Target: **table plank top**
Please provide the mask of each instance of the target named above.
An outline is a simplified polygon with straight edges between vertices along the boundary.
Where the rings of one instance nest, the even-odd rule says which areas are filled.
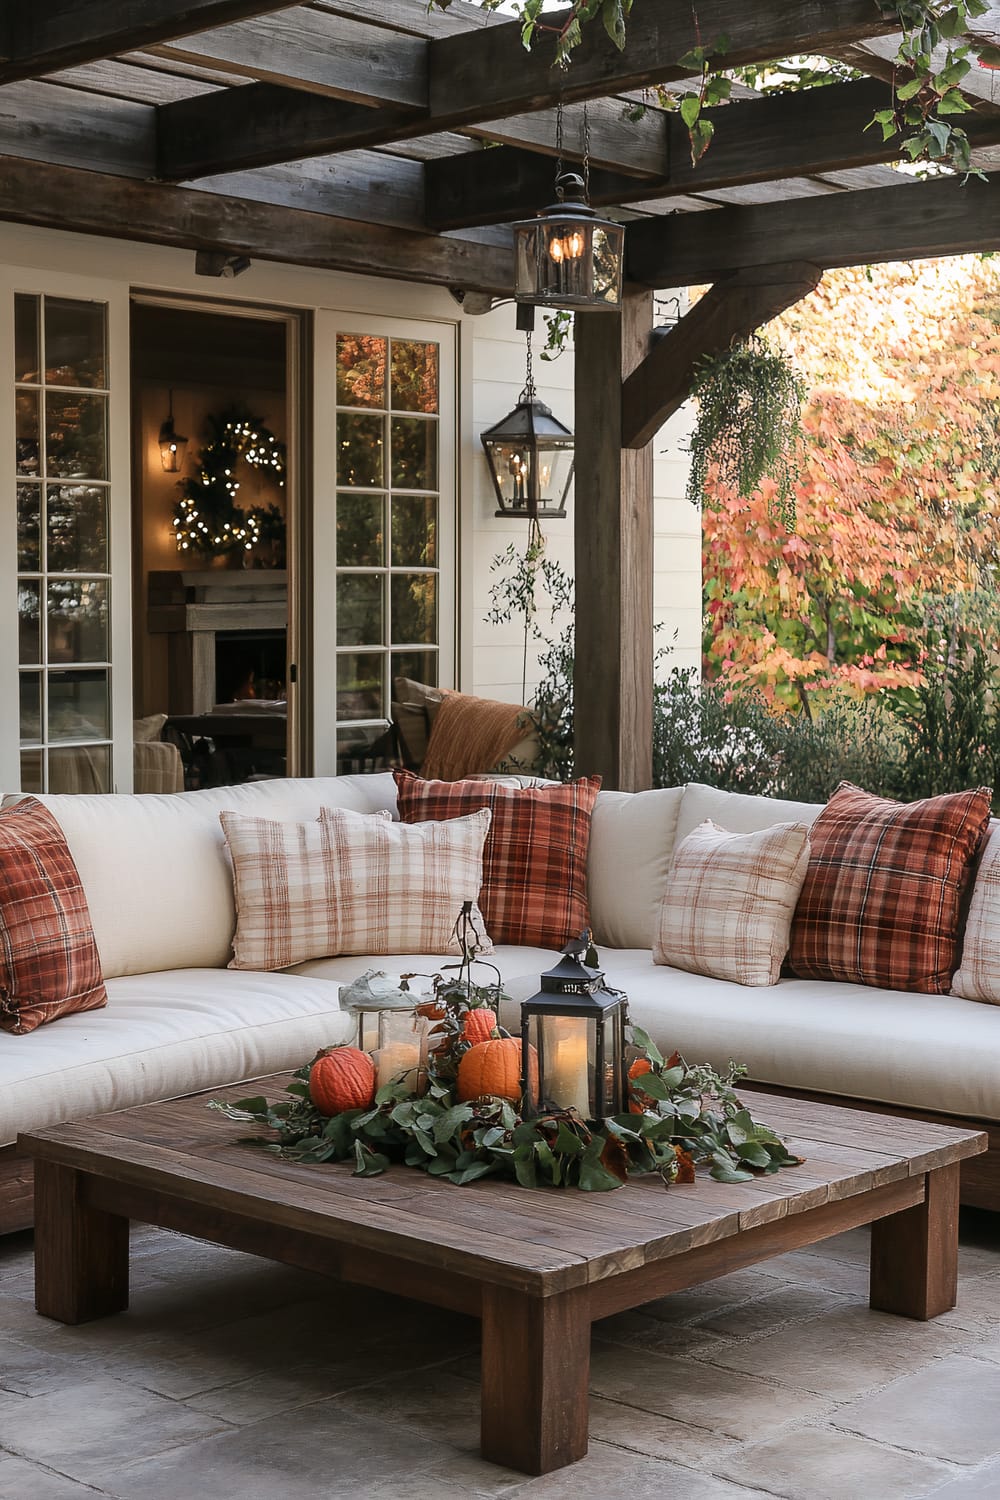
[[[962,1160],[987,1150],[987,1136],[978,1131],[743,1090],[740,1096],[754,1115],[779,1131],[804,1164],[742,1184],[722,1184],[700,1174],[696,1184],[665,1187],[657,1175],[640,1178],[615,1191],[599,1194],[549,1188],[529,1189],[491,1177],[460,1187],[400,1165],[375,1178],[353,1177],[350,1163],[307,1165],[286,1161],[240,1144],[253,1129],[206,1107],[212,1098],[235,1102],[251,1093],[282,1100],[289,1073],[163,1102],[24,1134],[18,1143],[35,1156],[116,1182],[295,1229],[329,1240],[520,1289],[549,1293],[593,1282]]]

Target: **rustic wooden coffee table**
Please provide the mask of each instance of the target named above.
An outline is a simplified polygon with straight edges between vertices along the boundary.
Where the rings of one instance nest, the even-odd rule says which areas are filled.
[[[374,1179],[354,1178],[347,1165],[301,1166],[238,1145],[247,1129],[206,1108],[209,1097],[243,1098],[247,1084],[21,1136],[36,1162],[36,1308],[45,1316],[73,1324],[121,1311],[128,1303],[128,1224],[132,1219],[482,1317],[482,1454],[497,1463],[539,1475],[584,1457],[587,1446],[590,1322],[871,1221],[871,1307],[922,1320],[941,1314],[956,1301],[959,1162],[986,1149],[985,1134],[746,1092],[747,1105],[787,1137],[805,1165],[737,1186],[704,1180],[667,1190],[654,1177],[601,1196],[485,1181],[459,1188],[402,1166]],[[282,1098],[287,1074],[252,1083],[253,1093]]]

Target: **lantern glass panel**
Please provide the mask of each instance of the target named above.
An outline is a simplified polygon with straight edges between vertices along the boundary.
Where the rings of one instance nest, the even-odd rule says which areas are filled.
[[[539,1057],[539,1101],[542,1108],[574,1109],[585,1119],[596,1117],[593,1110],[596,1049],[596,1027],[588,1017],[557,1015],[536,1015],[531,1018],[532,1043],[535,1047]]]
[[[535,498],[539,509],[550,512],[563,509],[573,466],[573,448],[571,443],[559,447],[537,440],[537,476],[536,472],[536,455],[529,443],[486,441],[500,502],[504,509],[516,511],[527,509],[530,499]]]
[[[515,284],[517,298],[557,307],[614,309],[620,306],[624,228],[609,221],[567,216],[545,215],[515,226]]]
[[[433,1023],[414,1009],[384,1009],[378,1015],[377,1086],[381,1088],[391,1083],[403,1082],[413,1093],[422,1094],[427,1089],[428,1034]]]

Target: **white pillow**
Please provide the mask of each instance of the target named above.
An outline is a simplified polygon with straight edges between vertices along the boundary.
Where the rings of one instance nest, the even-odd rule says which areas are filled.
[[[310,959],[347,954],[421,953],[432,955],[458,954],[461,948],[452,933],[465,901],[476,902],[482,882],[483,849],[492,817],[488,809],[445,822],[408,825],[395,822],[388,813],[362,814],[341,808],[323,808],[316,823],[277,822],[226,810],[219,814],[233,863],[237,923],[230,968],[261,970],[283,969]],[[480,953],[493,952],[478,907],[473,908],[473,922]]]
[[[976,869],[963,942],[960,967],[953,977],[951,993],[962,998],[1000,1005],[1000,821],[991,820],[987,838]]]
[[[764,830],[733,835],[707,819],[677,845],[667,879],[654,946],[654,962],[748,986],[770,986],[777,983],[783,959],[788,951],[792,919],[811,853],[805,824],[778,824]]]

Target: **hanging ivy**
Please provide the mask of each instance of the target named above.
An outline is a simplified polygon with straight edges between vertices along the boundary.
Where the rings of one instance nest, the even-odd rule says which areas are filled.
[[[286,447],[260,420],[244,410],[234,408],[206,418],[211,437],[195,456],[195,472],[178,483],[180,496],[175,507],[173,522],[177,551],[211,556],[239,552],[247,559],[262,542],[272,542],[277,550],[284,550],[285,520],[280,508],[273,504],[245,510],[237,499],[240,490],[239,467],[241,462],[271,477],[278,488],[284,488],[286,472]]]
[[[700,362],[691,392],[698,402],[696,425],[690,444],[691,464],[687,497],[699,507],[706,501],[709,472],[714,468],[720,483],[748,499],[767,477],[775,483],[778,509],[790,529],[794,519],[794,486],[797,475],[795,457],[805,385],[789,358],[756,335]]]

